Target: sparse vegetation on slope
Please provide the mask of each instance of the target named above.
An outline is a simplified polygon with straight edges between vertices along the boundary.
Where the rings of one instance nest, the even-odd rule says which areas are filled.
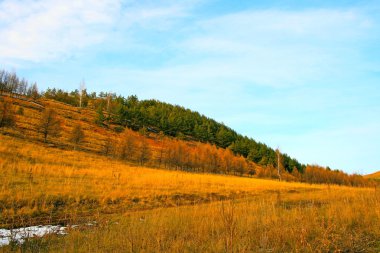
[[[5,136],[0,136],[2,145],[0,149],[0,186],[1,227],[51,223],[76,224],[96,220],[97,226],[81,230],[70,230],[66,237],[53,236],[29,240],[22,246],[12,246],[27,251],[58,251],[63,248],[68,252],[139,251],[176,251],[241,252],[267,250],[273,252],[291,251],[296,249],[308,252],[342,251],[347,250],[373,252],[379,251],[380,225],[380,194],[377,188],[354,188],[330,185],[314,185],[218,175],[186,173],[181,171],[159,170],[133,166],[89,152],[66,150],[28,142]]]
[[[1,145],[0,150],[0,169],[2,173],[0,177],[0,200],[1,224],[9,226],[27,224],[38,224],[42,221],[48,222],[71,222],[82,216],[139,210],[202,203],[233,198],[238,199],[283,189],[306,191],[319,189],[323,186],[311,186],[298,183],[279,183],[269,180],[253,180],[249,178],[194,174],[176,171],[160,170],[133,166],[98,155],[90,153],[59,149],[35,144],[0,135]]]
[[[256,178],[261,177],[277,178],[277,171],[273,165],[254,162],[229,148],[225,149],[210,143],[204,143],[191,140],[185,135],[180,135],[175,138],[169,137],[162,131],[157,131],[149,125],[132,131],[113,119],[113,97],[107,96],[81,99],[82,108],[46,98],[39,98],[39,92],[31,93],[28,97],[5,90],[0,85],[0,115],[6,115],[12,124],[2,124],[0,130],[0,227],[14,227],[44,224],[82,224],[92,220],[92,227],[81,226],[69,229],[67,235],[63,237],[52,235],[42,238],[28,239],[24,245],[11,244],[1,250],[47,252],[64,250],[68,252],[119,252],[123,251],[168,252],[287,252],[291,251],[314,252],[378,252],[380,248],[380,194],[374,183],[357,175],[348,175],[340,171],[333,171],[317,166],[306,166],[301,170],[295,169],[290,172],[283,165],[279,167],[282,179],[289,181],[301,181],[319,184],[306,184],[298,182],[285,182]],[[341,184],[361,187],[337,186]]]
[[[363,176],[366,178],[370,179],[379,180],[380,182],[380,171],[377,172]]]
[[[278,178],[289,181],[301,181],[317,183],[342,184],[356,186],[362,186],[371,184],[360,175],[347,175],[341,171],[328,169],[313,165],[301,165],[295,160],[284,154],[277,153],[281,156],[277,157],[276,152],[266,146],[246,137],[242,137],[227,127],[190,110],[153,100],[140,101],[134,96],[125,98],[111,94],[100,93],[97,97],[96,93],[88,94],[84,89],[69,93],[61,90],[49,89],[43,93],[43,99],[35,94],[37,89],[35,84],[29,88],[27,82],[19,80],[16,75],[2,72],[4,78],[0,79],[3,104],[5,115],[11,116],[13,124],[3,128],[3,133],[31,140],[42,140],[58,147],[79,149],[102,154],[137,164],[170,169],[177,169],[196,172],[203,172],[272,178]]]

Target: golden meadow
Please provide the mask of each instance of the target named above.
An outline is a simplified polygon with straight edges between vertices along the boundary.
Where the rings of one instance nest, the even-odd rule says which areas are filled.
[[[42,143],[41,136],[36,130],[42,110],[38,104],[14,99],[15,110],[22,107],[24,113],[16,116],[16,127],[1,129],[0,145],[0,227],[8,228],[42,224],[59,224],[70,226],[66,236],[51,235],[27,240],[23,245],[12,244],[0,249],[0,251],[39,252],[380,252],[380,190],[374,186],[358,188],[342,186],[291,182],[281,182],[274,180],[202,173],[189,173],[177,170],[175,166],[167,170],[153,168],[149,161],[142,165],[134,160],[121,159],[117,154],[110,155],[104,154],[103,149],[108,137],[114,145],[113,149],[119,149],[118,142],[119,134],[94,125],[95,114],[92,110],[76,108],[48,100],[43,101],[44,107],[52,107],[57,110],[62,121],[62,132],[59,137],[49,138],[48,143]],[[86,135],[80,149],[74,150],[68,140],[70,131],[79,121]],[[156,159],[160,153],[159,142],[128,131],[129,136],[134,136],[139,140],[145,138],[150,144],[152,156]],[[221,157],[230,158],[241,164],[243,159],[209,146],[199,144],[200,150],[209,150],[221,153]],[[167,140],[169,149],[182,149],[186,145],[180,142]],[[264,174],[266,169],[253,165],[253,169]],[[93,226],[85,226],[90,222]],[[212,168],[211,163],[206,168]]]
[[[0,136],[1,174],[0,180],[1,222],[4,226],[25,226],[30,224],[47,223],[79,224],[90,221],[97,221],[95,226],[69,230],[66,236],[51,235],[43,238],[29,240],[21,246],[7,246],[1,250],[48,252],[225,252],[378,252],[380,248],[380,190],[375,188],[353,188],[341,186],[281,182],[269,180],[207,174],[199,174],[132,166],[125,163],[87,152],[64,150],[36,144],[6,136]]]

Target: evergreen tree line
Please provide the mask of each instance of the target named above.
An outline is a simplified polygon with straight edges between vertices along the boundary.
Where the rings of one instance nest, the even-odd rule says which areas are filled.
[[[222,148],[228,148],[238,155],[240,155],[262,166],[276,166],[276,154],[274,150],[263,143],[259,143],[251,138],[237,134],[234,130],[203,115],[180,106],[173,105],[155,100],[140,100],[135,96],[124,97],[102,92],[97,95],[95,92],[89,94],[86,89],[68,92],[61,89],[49,88],[40,95],[36,82],[31,85],[24,79],[19,78],[16,74],[2,70],[0,73],[0,93],[7,93],[11,95],[23,95],[36,99],[41,95],[48,99],[52,99],[75,106],[79,106],[80,96],[82,99],[82,107],[86,107],[90,104],[98,111],[98,118],[97,122],[101,125],[111,122],[119,124],[137,131],[145,127],[150,131],[157,132],[162,131],[165,135],[175,137],[181,139],[192,140],[214,144]],[[290,158],[287,154],[283,154],[284,169],[290,173],[294,168],[301,172],[305,167],[295,159]]]
[[[135,130],[139,130],[145,127],[150,131],[154,132],[158,132],[162,131],[165,135],[187,140],[191,140],[214,144],[219,147],[229,149],[235,154],[240,155],[262,166],[277,166],[276,151],[264,144],[247,137],[239,134],[225,125],[198,113],[177,105],[173,105],[155,100],[145,100],[139,101],[136,96],[130,96],[126,98],[121,97],[111,96],[112,102],[108,107],[106,105],[106,99],[100,98],[95,99],[103,101],[98,103],[98,107],[99,123],[110,121]],[[301,172],[306,167],[286,154],[282,154],[284,169],[290,173],[295,169]],[[107,108],[106,114],[104,108]]]
[[[269,172],[261,171],[262,175],[274,177],[274,168],[277,167],[277,158],[276,151],[264,144],[256,141],[249,137],[240,135],[230,128],[225,125],[198,113],[177,105],[173,105],[155,100],[140,100],[134,95],[126,97],[118,96],[114,93],[88,93],[86,89],[76,90],[69,92],[58,89],[52,89],[48,88],[45,92],[39,93],[35,83],[31,86],[23,79],[18,78],[16,74],[4,71],[0,71],[0,92],[6,92],[15,95],[25,95],[34,98],[41,96],[59,101],[75,106],[89,107],[97,111],[97,115],[96,123],[103,126],[108,126],[111,124],[116,124],[120,125],[120,129],[128,128],[136,131],[149,131],[157,134],[161,133],[166,136],[174,137],[178,139],[197,141],[213,145],[217,148],[229,149],[235,155],[240,156],[265,168],[269,168]],[[298,174],[303,174],[307,167],[285,154],[281,154],[281,164],[282,170],[290,175],[295,175],[300,178]],[[327,175],[339,174],[344,172],[324,170],[324,173],[317,173],[318,169],[310,170],[310,166],[308,166],[308,176],[302,177],[302,180],[308,182],[328,182],[325,180],[319,181],[314,178],[321,178],[323,176],[311,177],[310,174]],[[187,166],[185,162],[179,168],[196,168],[193,166]],[[33,97],[31,90],[35,93]],[[331,180],[336,183],[338,180]]]
[[[234,154],[231,150],[218,147],[214,144],[197,142],[188,142],[165,136],[163,132],[156,134],[150,134],[144,127],[138,132],[126,128],[123,132],[115,135],[108,135],[107,139],[103,141],[102,147],[100,151],[105,155],[113,157],[125,161],[162,168],[196,172],[223,174],[230,174],[242,176],[251,176],[255,175],[266,178],[278,178],[277,169],[272,166],[258,166],[242,156]],[[348,175],[342,171],[326,169],[322,167],[308,165],[302,174],[298,170],[294,170],[290,173],[284,170],[283,163],[283,156],[280,156],[280,171],[282,179],[289,181],[299,181],[311,183],[323,183],[356,186],[367,186],[371,183],[359,175]],[[35,130],[39,133],[45,143],[50,142],[55,138],[59,137],[66,127],[61,127],[64,122],[53,108],[45,108],[41,113],[40,119],[35,126]],[[5,127],[17,127],[16,120],[16,114],[20,114],[21,110],[16,111],[12,104],[0,97],[0,128]],[[82,128],[81,124],[78,123],[72,126],[67,138],[74,150],[78,149],[86,149],[84,142],[86,135]]]

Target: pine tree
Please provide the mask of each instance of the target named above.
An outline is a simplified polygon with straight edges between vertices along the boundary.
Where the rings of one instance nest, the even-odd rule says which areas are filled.
[[[97,118],[95,119],[95,123],[102,126],[104,125],[105,118],[106,119],[103,112],[103,107],[104,106],[100,105],[97,111]]]

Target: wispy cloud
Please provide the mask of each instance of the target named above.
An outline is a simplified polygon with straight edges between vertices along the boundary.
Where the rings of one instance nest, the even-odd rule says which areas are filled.
[[[0,12],[0,36],[2,40],[0,47],[0,62],[5,63],[21,61],[40,62],[52,60],[61,60],[69,57],[79,51],[104,42],[112,43],[110,36],[120,37],[133,26],[137,26],[161,29],[168,27],[172,19],[185,16],[188,3],[178,4],[158,4],[142,5],[137,1],[106,0],[96,1],[85,0],[75,1],[58,1],[41,0],[35,1],[29,0],[21,1],[5,0],[0,3],[0,9],[4,11]]]
[[[198,28],[192,37],[183,42],[183,46],[192,54],[207,58],[211,56],[230,65],[230,72],[235,78],[244,77],[250,82],[261,85],[283,86],[304,84],[318,78],[323,78],[329,75],[333,75],[344,67],[345,58],[357,56],[357,47],[352,46],[359,41],[366,39],[373,28],[372,20],[358,10],[323,10],[289,11],[264,10],[260,11],[255,10],[236,13],[198,22]],[[210,68],[214,65],[210,64]]]
[[[0,3],[0,8],[7,11],[0,12],[0,64],[7,66],[18,65],[44,88],[53,83],[63,83],[67,89],[75,89],[80,79],[85,78],[90,90],[110,90],[126,95],[135,93],[141,98],[155,98],[189,107],[225,123],[240,132],[271,145],[283,147],[285,151],[307,163],[316,162],[334,167],[343,168],[345,158],[339,151],[351,146],[349,137],[353,135],[358,148],[366,144],[375,146],[371,140],[371,135],[379,136],[377,112],[380,112],[378,85],[380,68],[378,42],[380,38],[380,21],[375,6],[343,6],[283,9],[250,9],[232,12],[228,9],[221,12],[208,13],[202,6],[208,0],[162,1],[138,1],[106,0],[93,2],[89,0],[71,1],[25,0],[21,1],[5,0]],[[359,154],[355,161],[366,160],[367,154],[351,147],[345,154],[353,155]],[[369,167],[380,159],[372,158],[365,168]]]

